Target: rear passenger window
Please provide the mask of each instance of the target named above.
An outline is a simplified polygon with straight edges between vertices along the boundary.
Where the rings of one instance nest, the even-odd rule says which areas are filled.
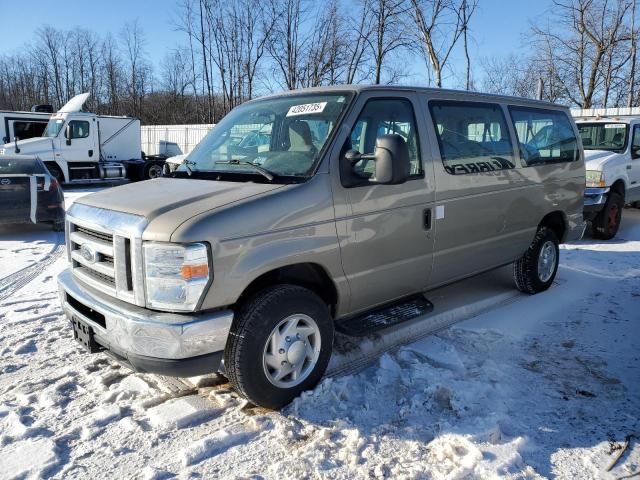
[[[559,111],[517,107],[509,107],[509,109],[518,139],[520,153],[524,166],[532,166],[573,161],[579,158],[577,140],[570,121],[565,113]]]
[[[444,168],[450,174],[454,175],[487,172],[515,168],[513,149],[509,136],[505,118],[500,105],[494,104],[441,101],[431,101],[429,105],[437,136]]]

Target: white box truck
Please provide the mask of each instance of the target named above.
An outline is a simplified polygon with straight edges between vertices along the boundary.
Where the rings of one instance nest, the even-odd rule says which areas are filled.
[[[578,110],[571,111],[579,129],[585,153],[586,175],[585,203],[584,210],[585,218],[591,222],[594,237],[606,240],[615,237],[620,225],[624,205],[640,206],[640,108],[633,108],[617,108]]]
[[[98,115],[81,111],[89,95],[85,93],[74,97],[56,113],[52,115],[41,137],[15,141],[0,148],[0,154],[20,154],[36,156],[43,161],[51,173],[62,183],[88,183],[123,180],[142,180],[161,176],[164,163],[164,156],[145,156],[141,151],[140,121],[135,118]]]

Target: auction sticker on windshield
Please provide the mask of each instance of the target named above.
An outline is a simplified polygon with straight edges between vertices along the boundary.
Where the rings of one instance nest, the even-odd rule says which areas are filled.
[[[605,124],[604,128],[607,129],[616,129],[621,128],[619,129],[625,128],[626,125],[624,124]]]
[[[328,102],[320,102],[316,103],[312,103],[292,106],[288,111],[287,116],[288,117],[309,114],[321,113],[325,108]]]

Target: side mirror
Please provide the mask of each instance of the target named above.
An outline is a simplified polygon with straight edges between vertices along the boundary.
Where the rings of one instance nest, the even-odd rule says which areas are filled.
[[[631,151],[631,155],[633,159],[640,158],[640,146],[632,146]]]
[[[67,145],[71,145],[72,142],[71,141],[72,136],[71,135],[71,126],[68,124],[65,128],[64,136],[65,136]]]
[[[352,167],[360,160],[375,160],[375,174],[369,179],[369,183],[382,184],[388,185],[399,184],[406,182],[410,174],[410,158],[408,146],[404,139],[400,135],[394,134],[389,134],[377,138],[375,150],[374,154],[361,154],[355,150],[350,150],[345,153],[345,159]]]

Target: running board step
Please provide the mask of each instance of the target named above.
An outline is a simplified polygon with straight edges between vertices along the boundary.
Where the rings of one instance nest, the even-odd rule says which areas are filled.
[[[335,328],[339,332],[349,336],[361,337],[390,327],[405,322],[433,311],[434,305],[428,300],[420,295],[381,307],[356,317],[349,318],[336,322]]]

